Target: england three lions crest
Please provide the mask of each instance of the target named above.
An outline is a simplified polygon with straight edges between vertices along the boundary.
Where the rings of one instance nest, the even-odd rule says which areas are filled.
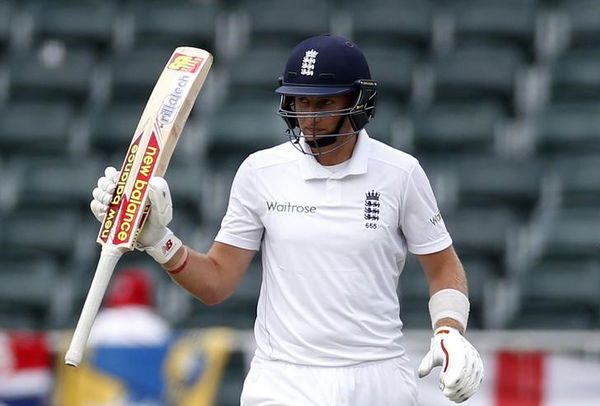
[[[380,215],[380,193],[372,190],[365,193],[366,199],[365,197],[364,212],[363,216],[365,221],[365,228],[370,229],[377,229]]]

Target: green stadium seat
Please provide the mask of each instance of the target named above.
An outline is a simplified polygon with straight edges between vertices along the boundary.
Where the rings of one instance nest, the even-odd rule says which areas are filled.
[[[69,208],[83,211],[88,209],[91,198],[91,192],[96,185],[97,178],[103,174],[101,165],[96,159],[85,158],[72,158],[62,159],[52,158],[30,159],[21,159],[18,165],[20,170],[17,175],[19,179],[17,191],[16,203],[17,209],[32,208]]]
[[[496,279],[503,276],[503,269],[496,263],[482,259],[466,256],[461,259],[468,283],[469,297],[471,305],[471,317],[478,319],[477,324],[484,326],[485,322],[484,308],[486,305],[486,294]]]
[[[374,138],[407,152],[411,152],[412,148],[412,134],[410,131],[412,124],[410,114],[404,103],[394,101],[393,99],[379,98],[379,90],[375,115],[368,124],[366,129],[370,137]]]
[[[283,76],[285,65],[292,48],[277,46],[258,46],[239,56],[228,65],[226,72],[229,84],[229,98],[233,100],[255,97],[270,97],[274,100],[278,100],[278,96],[274,92],[278,85],[278,78]]]
[[[425,273],[423,269],[414,255],[409,255],[398,284],[398,291],[400,303],[400,315],[406,329],[431,329],[431,319],[428,311],[429,293],[429,287]],[[469,298],[471,305],[471,311],[469,321],[469,328],[481,328],[486,325],[485,314],[485,293],[489,284],[493,282],[493,278],[498,276],[498,270],[493,266],[491,261],[465,256],[462,260],[468,280],[469,290]]]
[[[489,46],[478,44],[466,44],[445,55],[433,57],[432,64],[434,75],[434,88],[435,100],[440,101],[473,100],[473,101],[490,100],[501,101],[508,109],[513,109],[517,79],[525,65],[525,58],[518,48],[507,46]]]
[[[600,207],[600,176],[598,176],[598,170],[600,167],[600,155],[593,155],[583,156],[578,154],[574,156],[557,156],[549,165],[549,173],[551,173],[560,181],[561,199],[561,207]]]
[[[540,328],[551,329],[555,328],[566,329],[573,328],[578,329],[597,328],[600,320],[600,300],[598,294],[600,287],[600,268],[599,263],[579,260],[567,261],[546,261],[535,264],[519,277],[520,307],[518,312],[509,323],[509,327],[516,328]]]
[[[520,212],[527,216],[538,202],[541,191],[541,182],[544,168],[542,162],[534,157],[499,157],[494,155],[470,158],[446,159],[444,165],[446,171],[452,172],[457,176],[458,196],[458,205],[462,207],[502,207],[511,209],[515,213]]]
[[[13,179],[12,172],[9,171],[8,164],[6,165],[1,155],[0,157],[0,190],[3,190],[5,192],[0,192],[0,214],[6,211],[11,205],[12,197],[12,193],[7,193],[8,185]]]
[[[531,60],[535,57],[535,43],[537,8],[534,1],[526,0],[505,0],[500,2],[492,0],[461,0],[450,2],[450,11],[454,21],[454,28],[455,42],[459,45],[472,42],[485,43],[491,46],[500,45],[507,45],[519,47],[525,53],[529,55]]]
[[[551,92],[551,96],[552,100],[557,102],[574,101],[588,101],[592,102],[597,101],[600,96],[600,51],[596,50],[589,50],[583,51],[579,50],[566,53],[560,56],[550,70]]]
[[[0,121],[2,125],[0,129],[0,149],[3,153],[16,152],[45,155],[65,155],[66,147],[69,143],[70,129],[74,115],[73,109],[70,105],[61,103],[23,102],[11,103],[0,109]]]
[[[414,136],[414,143],[418,153],[439,152],[441,151],[445,153],[458,152],[466,153],[471,152],[485,153],[494,151],[495,139],[495,133],[497,129],[497,125],[505,119],[505,114],[501,105],[492,103],[441,103],[421,112],[413,114]]]
[[[566,17],[569,23],[569,34],[568,32],[569,46],[571,49],[584,48],[592,48],[597,47],[600,43],[600,4],[594,0],[559,0],[556,10]]]
[[[405,103],[409,103],[413,90],[413,76],[419,57],[417,51],[408,47],[402,48],[395,46],[369,46],[364,47],[359,44],[366,57],[369,62],[369,66],[372,78],[377,81],[378,86],[377,93],[378,99],[391,99],[397,102],[401,101]]]
[[[134,33],[136,43],[167,46],[173,49],[178,46],[191,46],[206,49],[214,53],[218,11],[216,5],[210,2],[186,1],[145,1],[134,1],[133,7],[135,32]]]
[[[172,46],[152,46],[148,45],[119,53],[112,57],[110,63],[110,69],[112,80],[111,91],[113,100],[119,102],[136,102],[144,106],[157,80],[173,51]]]
[[[600,163],[600,2],[593,0],[460,0],[449,2],[399,0],[253,1],[176,0],[80,1],[0,0],[0,189],[0,226],[0,328],[63,328],[74,325],[93,275],[100,248],[94,241],[99,225],[88,210],[91,191],[107,162],[119,167],[146,101],[170,53],[176,45],[200,46],[216,54],[215,82],[228,86],[212,98],[223,102],[187,128],[207,138],[184,137],[166,173],[175,206],[171,228],[186,241],[203,246],[211,242],[226,208],[233,173],[249,153],[287,141],[284,121],[276,115],[279,98],[274,92],[292,47],[305,38],[326,32],[343,33],[359,44],[369,60],[373,77],[379,84],[376,118],[367,126],[370,136],[418,156],[432,181],[449,178],[442,214],[469,279],[471,307],[470,328],[487,328],[490,301],[486,294],[499,287],[498,280],[517,284],[519,296],[517,313],[507,323],[508,328],[600,328],[600,178],[597,174]],[[176,329],[220,325],[251,329],[262,277],[258,255],[233,295],[219,306],[209,307],[188,296],[187,313],[174,322]],[[548,73],[548,102],[522,116],[534,143],[534,153],[526,157],[497,156],[504,123],[520,112],[521,83],[530,64],[543,63],[542,71]],[[412,254],[400,278],[401,317],[406,328],[430,329],[428,285],[423,271]],[[227,372],[218,396],[220,406],[238,404],[244,367],[241,354],[236,354],[235,367]],[[173,283],[147,255],[137,251],[125,255],[118,266],[139,265],[155,271],[164,285]],[[538,60],[537,51],[553,45],[543,34],[561,33],[554,17],[565,17],[567,37],[557,39],[554,60]],[[515,235],[530,231],[533,243],[522,263],[510,254]],[[543,213],[535,212],[546,186],[557,180],[557,206]],[[95,90],[107,90],[108,100],[90,98]],[[87,156],[73,155],[76,147],[91,147]],[[107,89],[96,89],[106,73]],[[450,39],[440,37],[447,22]],[[57,295],[63,295],[62,307],[56,308]],[[18,23],[31,22],[30,30]]]
[[[0,0],[0,56],[7,47],[10,41],[10,37],[12,9],[12,2],[9,0]]]
[[[600,259],[600,232],[600,213],[596,207],[569,207],[559,209],[546,218],[532,225],[534,232],[538,233],[541,239],[540,258],[545,259]]]
[[[454,242],[454,246],[460,257],[469,257],[493,261],[499,264],[503,263],[507,250],[507,243],[511,233],[520,225],[519,220],[511,210],[503,208],[460,208],[442,214],[447,228]]]
[[[25,100],[36,101],[45,100],[54,101],[58,100],[71,103],[82,103],[89,95],[92,75],[95,67],[95,56],[88,50],[65,49],[64,57],[58,56],[56,62],[51,58],[46,59],[40,55],[44,54],[39,48],[37,54],[29,54],[18,57],[12,58],[10,64],[10,96],[12,100]]]
[[[90,143],[93,153],[107,155],[119,155],[124,156],[131,141],[144,107],[144,102],[140,99],[139,102],[131,103],[113,103],[92,114],[90,121]]]
[[[209,176],[204,168],[200,165],[194,162],[189,162],[181,160],[171,160],[169,167],[165,177],[169,184],[170,191],[175,205],[174,210],[176,211],[174,216],[177,217],[180,209],[187,210],[194,221],[198,223],[202,220],[202,195],[203,191],[201,186],[203,177]]]
[[[586,103],[582,102],[576,103],[564,102],[566,103],[554,103],[549,105],[531,119],[531,123],[537,152],[547,156],[558,156],[566,154],[587,153],[600,151],[600,115],[600,103]]]
[[[432,39],[433,21],[435,12],[435,8],[431,1],[389,0],[378,0],[367,3],[360,1],[353,1],[346,3],[346,9],[351,13],[353,30],[352,35],[354,40],[361,46],[383,44],[390,46],[396,46],[400,44],[407,44],[415,46],[421,50],[427,50],[430,46]]]
[[[224,163],[228,156],[232,157],[240,163],[247,155],[260,149],[276,145],[286,141],[285,131],[286,126],[283,120],[277,115],[278,100],[274,95],[272,100],[255,99],[252,104],[245,100],[238,103],[225,105],[222,109],[216,112],[210,118],[207,129],[207,158],[210,163]]]
[[[32,258],[0,258],[0,328],[41,328],[47,321],[52,298],[54,294],[56,277],[58,273],[57,264],[50,259]]]
[[[300,2],[292,0],[259,0],[250,2],[244,2],[235,10],[245,15],[249,22],[250,36],[250,49],[254,49],[256,45],[267,46],[286,46],[289,52],[299,42],[309,37],[332,31],[331,22],[333,12],[332,5],[329,1],[315,0],[307,0]],[[279,61],[283,66],[287,58]]]
[[[10,217],[4,219],[3,224],[3,246],[9,250],[22,250],[41,255],[50,255],[64,262],[73,256],[79,223],[79,213],[64,209],[58,210],[31,210],[15,211],[11,213]]]
[[[50,2],[38,1],[30,4],[30,11],[33,17],[34,38],[38,41],[46,39],[56,39],[71,45],[93,49],[102,52],[107,51],[112,46],[114,29],[116,24],[117,6],[118,2],[108,1],[54,1]]]

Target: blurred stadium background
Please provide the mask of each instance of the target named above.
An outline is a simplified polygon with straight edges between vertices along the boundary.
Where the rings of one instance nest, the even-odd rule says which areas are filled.
[[[0,0],[0,253],[0,331],[56,332],[74,328],[100,251],[95,241],[98,225],[88,210],[91,189],[106,164],[118,166],[152,87],[172,49],[180,44],[208,48],[215,56],[214,66],[189,120],[168,173],[176,211],[172,228],[192,247],[205,251],[210,245],[226,208],[230,182],[239,163],[251,151],[285,141],[283,121],[275,115],[279,99],[272,93],[291,47],[308,36],[329,31],[355,40],[367,55],[374,78],[380,83],[376,119],[367,127],[370,135],[418,157],[428,173],[447,224],[469,276],[472,309],[470,328],[476,342],[491,351],[515,346],[528,351],[575,352],[598,365],[600,311],[600,0],[372,0],[197,0],[108,0],[102,1]],[[140,265],[151,269],[158,285],[159,310],[175,329],[186,330],[218,326],[229,326],[242,338],[252,327],[261,274],[257,260],[232,298],[212,309],[188,297],[142,254],[133,253],[122,258],[121,266]],[[402,317],[409,335],[429,329],[426,281],[414,259],[408,261],[401,280]],[[244,345],[234,345],[214,405],[236,405],[244,370]],[[563,405],[593,405],[600,397],[597,385],[591,403],[559,403]]]

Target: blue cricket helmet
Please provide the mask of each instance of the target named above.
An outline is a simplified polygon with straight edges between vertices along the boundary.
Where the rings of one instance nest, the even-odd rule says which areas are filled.
[[[316,96],[339,95],[359,90],[355,81],[362,80],[370,80],[371,76],[368,64],[364,55],[357,45],[342,37],[330,35],[320,35],[305,40],[298,44],[292,52],[287,62],[283,76],[280,80],[280,87],[275,91],[280,94],[298,96]]]
[[[307,142],[312,146],[325,146],[333,143],[338,136],[358,133],[368,122],[374,114],[376,98],[376,82],[372,80],[367,60],[357,45],[343,37],[326,34],[309,38],[298,44],[293,50],[287,62],[283,76],[279,78],[279,86],[275,91],[282,96],[278,113],[288,125],[287,133],[293,143],[297,144],[302,135],[298,127],[298,118],[304,117],[335,116],[341,117],[337,131],[317,141]],[[295,112],[294,97],[305,96],[335,96],[351,93],[356,95],[352,105],[343,110],[322,112],[308,114]],[[352,133],[345,134],[339,133],[344,118],[349,120],[353,129]]]

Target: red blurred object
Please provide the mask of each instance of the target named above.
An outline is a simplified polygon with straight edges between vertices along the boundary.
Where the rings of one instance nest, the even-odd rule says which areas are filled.
[[[111,286],[105,302],[106,307],[112,308],[135,305],[151,307],[154,305],[152,292],[153,288],[151,279],[147,272],[143,269],[137,268],[127,268],[119,272]]]

